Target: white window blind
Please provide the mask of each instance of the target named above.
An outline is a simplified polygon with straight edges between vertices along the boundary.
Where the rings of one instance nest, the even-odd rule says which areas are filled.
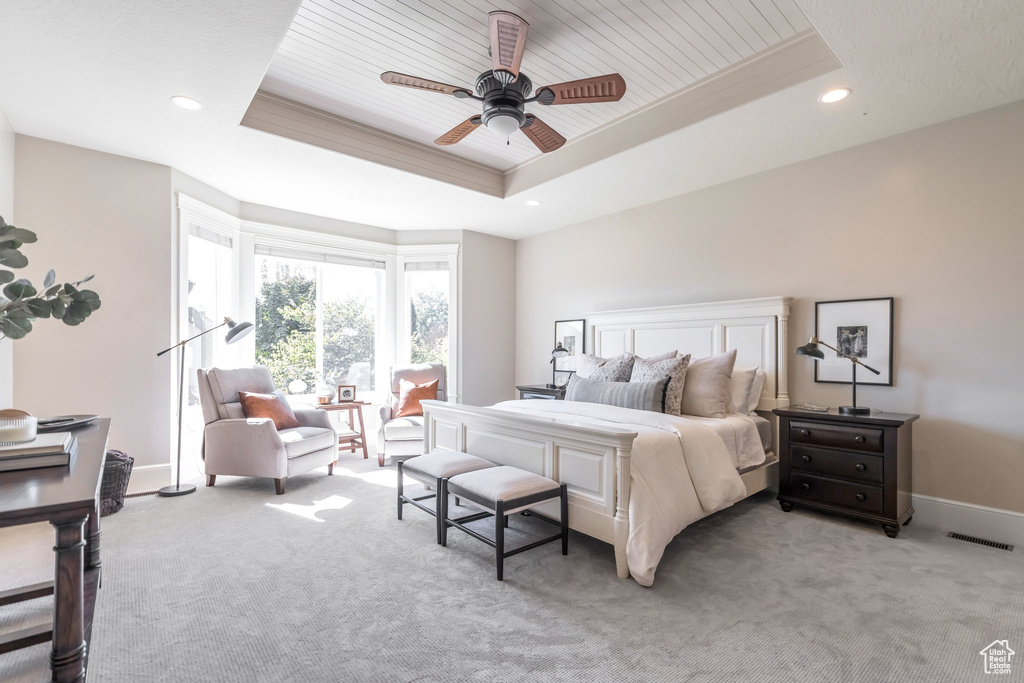
[[[255,248],[255,254],[277,257],[332,264],[347,265],[379,269],[385,269],[387,263],[382,259],[376,259],[368,256],[364,257],[319,251],[307,248],[256,243]]]
[[[449,267],[448,260],[443,261],[405,261],[405,272],[429,272],[448,271]]]
[[[189,234],[204,240],[230,248],[232,247],[232,238],[210,229],[193,224],[189,224]]]

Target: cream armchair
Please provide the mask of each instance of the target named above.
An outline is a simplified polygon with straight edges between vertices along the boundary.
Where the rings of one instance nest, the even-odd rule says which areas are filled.
[[[387,404],[380,409],[380,425],[377,437],[378,465],[383,467],[387,458],[402,460],[423,454],[423,440],[424,420],[423,416],[396,417],[399,395],[399,381],[404,379],[415,384],[423,384],[438,379],[438,400],[447,401],[446,370],[443,363],[421,364],[392,368],[391,373],[390,393],[387,400]]]
[[[275,479],[277,495],[284,494],[287,478],[327,465],[329,475],[333,474],[333,463],[337,458],[338,438],[326,411],[314,409],[294,411],[300,427],[278,431],[271,420],[264,418],[246,418],[238,397],[238,391],[269,393],[276,391],[273,380],[266,366],[254,366],[249,368],[233,369],[198,369],[198,385],[205,423],[203,453],[208,486],[214,486],[217,475],[264,477]]]

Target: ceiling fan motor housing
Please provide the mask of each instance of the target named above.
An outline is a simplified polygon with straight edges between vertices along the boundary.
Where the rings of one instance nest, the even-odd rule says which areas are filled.
[[[525,100],[529,97],[532,90],[532,82],[526,74],[520,72],[516,80],[506,85],[497,79],[492,71],[485,71],[478,76],[475,87],[478,95],[483,98],[481,121],[485,126],[491,118],[498,116],[507,116],[515,118],[518,122],[520,127],[526,123],[525,106]]]

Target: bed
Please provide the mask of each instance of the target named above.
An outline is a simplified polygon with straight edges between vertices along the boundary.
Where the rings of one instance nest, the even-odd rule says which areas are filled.
[[[790,298],[771,298],[594,313],[587,316],[587,347],[603,358],[627,352],[647,357],[673,348],[697,358],[737,349],[736,367],[761,367],[767,375],[757,406],[760,421],[748,416],[732,416],[719,420],[670,415],[595,404],[541,400],[511,401],[485,408],[425,400],[425,450],[446,449],[466,452],[548,476],[569,486],[569,527],[613,545],[617,575],[650,586],[666,544],[687,525],[777,483],[777,421],[770,410],[788,405],[787,334]],[[763,447],[766,422],[771,432],[769,448]],[[750,449],[751,439],[757,442],[763,458]],[[540,511],[557,519],[557,508]]]

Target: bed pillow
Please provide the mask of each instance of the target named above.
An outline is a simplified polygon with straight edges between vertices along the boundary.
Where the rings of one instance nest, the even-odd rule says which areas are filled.
[[[668,378],[665,399],[665,413],[673,415],[680,415],[685,378],[690,360],[690,355],[655,361],[636,357],[632,370],[630,379],[631,383],[653,381]]]
[[[625,353],[608,359],[601,358],[588,354],[581,354],[576,360],[576,374],[582,378],[610,382],[629,382],[631,372],[635,357],[631,354]]]
[[[610,382],[583,378],[574,373],[569,379],[564,400],[595,403],[656,412],[664,412],[665,395],[668,382],[667,376],[656,381],[642,382]]]
[[[262,393],[239,391],[238,396],[244,413],[247,418],[270,418],[278,431],[285,429],[300,427],[300,425],[292,409],[279,389],[271,393]]]
[[[755,410],[760,400],[760,398],[765,382],[766,374],[763,369],[758,368],[749,395],[749,399],[746,412],[751,415]]]
[[[646,358],[645,360],[649,362],[658,362],[662,361],[676,358],[678,355],[678,350],[674,350],[660,354]]]
[[[730,397],[728,413],[745,415],[748,411],[748,407],[750,394],[758,368],[734,368],[731,379],[730,388]]]
[[[734,349],[726,353],[710,357],[690,361],[682,397],[681,408],[683,414],[703,417],[720,418],[724,417],[729,407],[729,396],[731,377],[736,357],[737,351]]]

